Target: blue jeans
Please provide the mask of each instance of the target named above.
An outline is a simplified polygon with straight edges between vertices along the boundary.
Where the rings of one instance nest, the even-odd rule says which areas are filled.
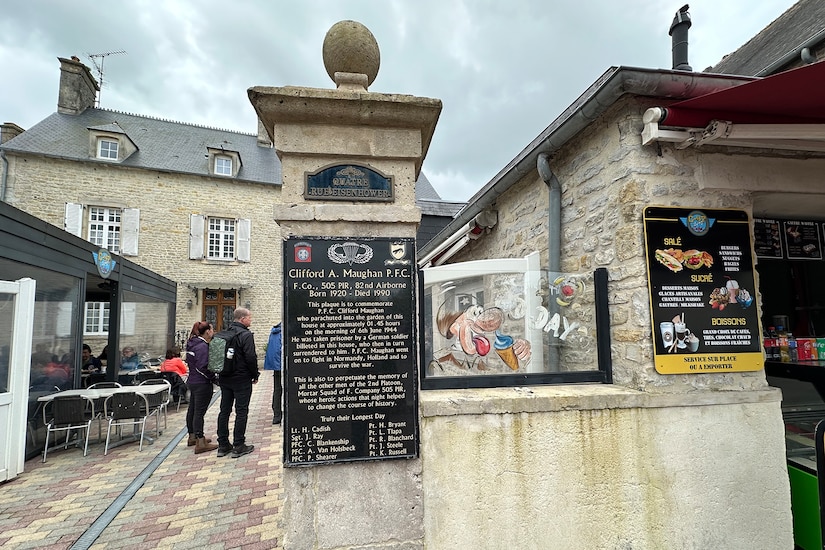
[[[187,429],[188,433],[193,434],[197,437],[204,437],[204,418],[213,394],[213,385],[210,383],[198,383],[196,384],[187,384],[190,394],[186,420]]]
[[[245,445],[245,433],[247,425],[249,406],[251,398],[253,384],[250,380],[241,382],[224,382],[220,383],[221,393],[220,410],[217,421],[217,438],[220,445],[226,446],[230,445],[229,436],[229,419],[234,403],[235,416],[232,446]]]

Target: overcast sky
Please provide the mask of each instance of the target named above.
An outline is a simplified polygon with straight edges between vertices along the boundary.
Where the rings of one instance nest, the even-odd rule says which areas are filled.
[[[324,68],[321,51],[325,33],[337,21],[351,19],[365,24],[377,39],[381,53],[381,68],[369,91],[407,94],[443,100],[443,108],[423,170],[444,200],[465,201],[491,179],[607,69],[617,65],[669,69],[672,64],[669,27],[683,0],[224,0],[4,0],[0,24],[0,63],[4,74],[0,88],[0,120],[29,128],[56,110],[59,75],[58,57],[77,56],[95,72],[90,54],[126,51],[103,58],[102,108],[249,133],[257,132],[256,116],[245,91],[252,86],[301,86],[333,88]],[[792,0],[691,0],[690,5],[689,63],[699,72],[735,50],[796,2]]]

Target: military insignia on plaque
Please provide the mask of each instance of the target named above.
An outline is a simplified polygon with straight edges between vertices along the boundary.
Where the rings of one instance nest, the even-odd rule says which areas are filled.
[[[337,243],[329,247],[328,252],[328,256],[330,260],[336,263],[341,264],[348,263],[351,267],[354,263],[361,264],[368,263],[373,256],[373,249],[369,245],[352,242],[345,242],[343,243]]]
[[[294,254],[295,262],[308,263],[312,261],[311,254],[311,244],[306,242],[299,242],[294,245]]]
[[[385,265],[408,265],[412,262],[407,257],[408,251],[407,246],[407,242],[403,241],[392,241],[389,245],[389,251],[392,258],[384,261]]]

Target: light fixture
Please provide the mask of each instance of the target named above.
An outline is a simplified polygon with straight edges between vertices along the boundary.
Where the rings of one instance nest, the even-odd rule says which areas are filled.
[[[192,299],[188,299],[185,305],[187,309],[191,309],[193,307],[193,303]]]

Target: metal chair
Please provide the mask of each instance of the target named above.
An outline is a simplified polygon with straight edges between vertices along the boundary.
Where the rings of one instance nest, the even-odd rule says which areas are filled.
[[[167,389],[155,394],[151,394],[146,396],[148,400],[150,408],[158,412],[156,419],[156,437],[161,434],[159,427],[159,417],[162,412],[164,423],[164,429],[167,429],[167,412],[168,404],[171,399],[171,384],[166,380],[162,378],[156,378],[143,381],[138,385],[165,385]]]
[[[55,398],[46,404],[43,409],[44,423],[47,427],[47,431],[43,456],[43,460],[45,464],[49,447],[49,441],[51,432],[66,431],[66,439],[64,443],[64,449],[68,448],[72,431],[79,430],[78,437],[85,433],[84,456],[87,456],[89,432],[92,419],[96,416],[93,403],[89,400],[81,396],[63,396]],[[87,406],[91,406],[91,414],[87,413]]]
[[[87,389],[106,388],[119,388],[123,386],[120,383],[111,381],[102,381],[90,385]]]
[[[99,414],[104,410],[105,398],[93,399],[94,406],[98,413],[98,441],[99,443],[102,435],[102,425],[103,415]],[[116,388],[123,387],[120,383],[112,381],[101,381],[89,385],[87,389]]]
[[[135,378],[136,382],[141,383],[146,381],[151,380],[163,379],[162,373],[152,370],[143,370],[136,373]]]
[[[104,383],[106,380],[106,375],[107,374],[97,372],[89,374],[87,381],[90,387],[94,386],[97,384]]]
[[[116,426],[120,433],[121,426],[133,425],[133,431],[140,425],[140,439],[139,450],[142,450],[146,421],[150,415],[154,414],[145,395],[134,392],[120,392],[107,397],[104,404],[104,409],[108,422],[106,439],[104,451],[104,455],[108,454],[112,427]]]
[[[171,387],[171,400],[176,403],[176,411],[179,411],[181,403],[186,397],[187,387],[184,379],[176,372],[162,372],[163,379],[170,383]]]

